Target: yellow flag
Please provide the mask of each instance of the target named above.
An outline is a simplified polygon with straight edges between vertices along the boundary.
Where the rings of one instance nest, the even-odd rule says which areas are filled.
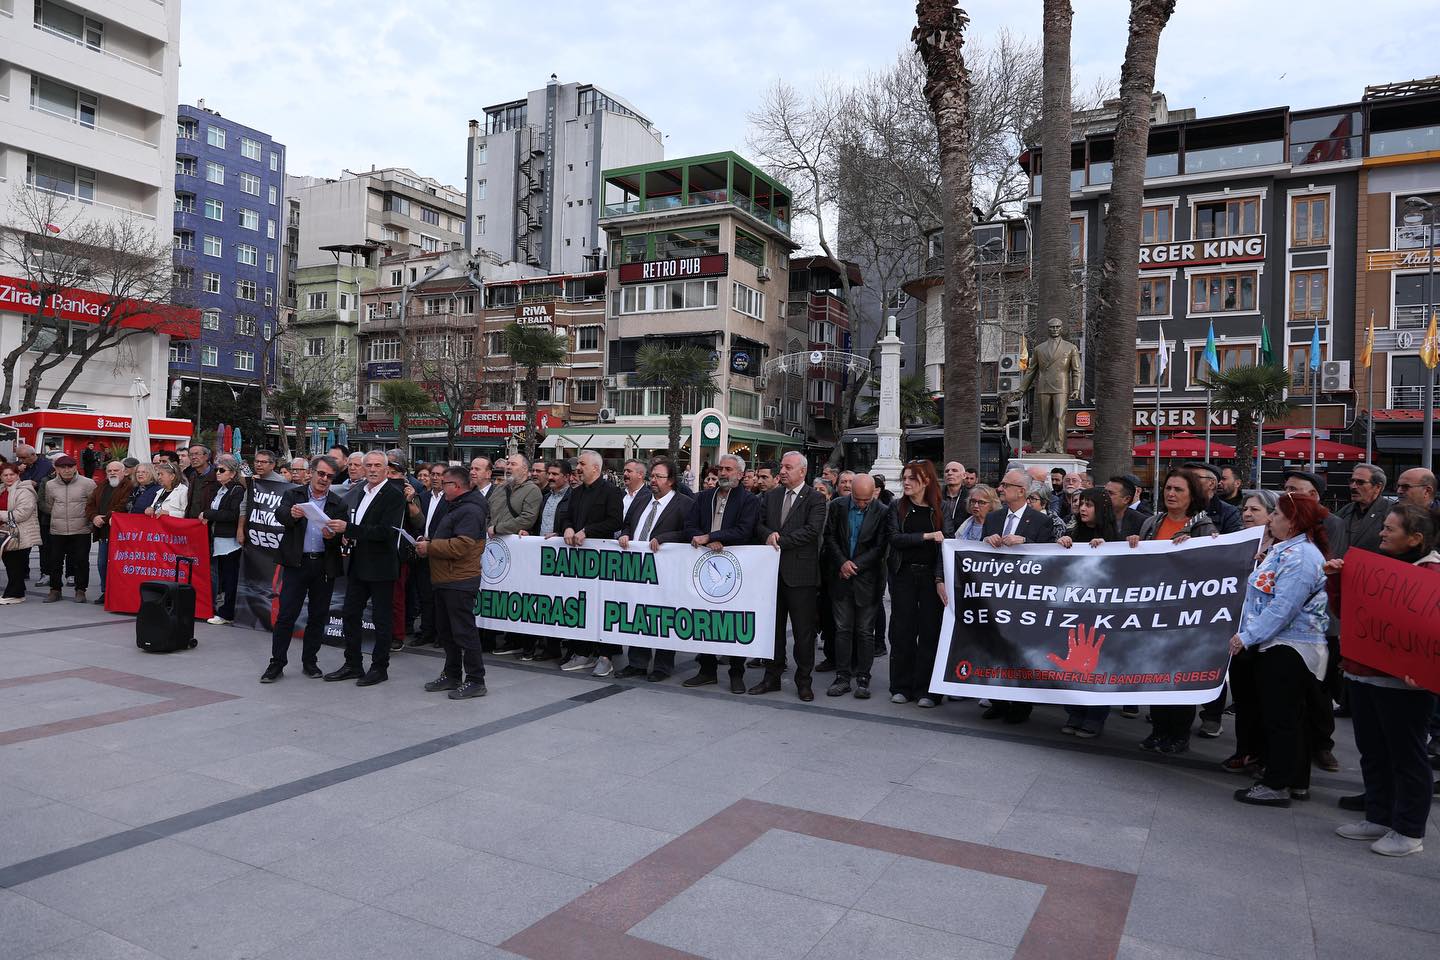
[[[1440,335],[1437,335],[1437,325],[1436,314],[1432,311],[1429,327],[1425,338],[1420,350],[1420,358],[1427,368],[1434,369],[1440,361]]]
[[[1371,365],[1374,342],[1374,312],[1371,310],[1367,332],[1366,340],[1359,359],[1360,366],[1364,368],[1369,369]]]
[[[1020,343],[1019,354],[1019,368],[1022,372],[1028,370],[1029,360],[1029,356],[1026,337],[1022,334]]]

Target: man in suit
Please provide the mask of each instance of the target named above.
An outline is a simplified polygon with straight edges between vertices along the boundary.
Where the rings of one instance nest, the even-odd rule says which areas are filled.
[[[408,528],[418,539],[427,539],[447,509],[447,502],[442,489],[435,478],[439,477],[442,484],[446,464],[438,461],[428,470],[417,464],[417,479],[421,481],[421,487],[413,488],[414,496],[406,500]],[[436,625],[436,606],[430,574],[430,564],[421,556],[410,564],[409,582],[414,585],[418,610],[419,627],[415,637],[410,642],[410,646],[438,645]]]
[[[1032,482],[1024,471],[1013,468],[1005,474],[999,486],[1002,509],[991,511],[986,517],[982,531],[984,542],[995,548],[1012,547],[1027,543],[1054,543],[1054,527],[1048,515],[1027,505],[1027,498]],[[982,715],[983,719],[1003,718],[1006,723],[1017,724],[1025,722],[1030,716],[1032,705],[1027,703],[1000,701],[992,698],[990,708]]]
[[[1118,530],[1123,538],[1138,536],[1144,524],[1145,517],[1132,507],[1138,494],[1138,489],[1133,477],[1126,475],[1118,475],[1110,478],[1105,487],[1114,511]]]
[[[648,468],[642,460],[632,458],[626,461],[622,470],[622,522],[615,534],[617,538],[628,530],[633,533],[638,527],[639,519],[650,502],[652,494],[648,481]]]
[[[342,667],[325,675],[324,679],[331,682],[355,679],[358,686],[374,685],[388,680],[388,665],[394,621],[394,585],[399,576],[399,557],[396,547],[397,529],[403,522],[406,506],[403,492],[387,480],[388,464],[384,452],[372,451],[364,455],[365,481],[351,490],[349,495],[350,519],[331,523],[351,545],[344,604],[345,662]],[[363,671],[362,640],[362,615],[367,603],[371,606],[375,635],[369,672]]]
[[[692,504],[687,518],[686,533],[693,547],[718,551],[727,547],[754,543],[760,510],[759,499],[741,485],[741,478],[746,473],[744,460],[735,454],[724,454],[716,460],[717,487],[700,492]],[[698,673],[682,682],[682,686],[693,687],[717,683],[717,657],[712,654],[699,654],[696,659],[699,666]],[[744,674],[745,662],[744,656],[730,656],[729,661],[729,689],[734,694],[745,694]]]
[[[663,545],[687,542],[686,522],[693,498],[682,495],[675,489],[676,479],[673,464],[667,460],[659,460],[651,466],[648,490],[650,496],[640,511],[628,511],[618,542],[621,549],[629,549],[632,541],[646,542],[653,553]],[[627,649],[627,665],[615,675],[624,678],[646,676],[649,682],[660,682],[668,678],[674,670],[675,651],[632,646]]]
[[[281,678],[300,611],[308,610],[302,646],[302,671],[308,679],[322,676],[317,660],[329,620],[330,606],[335,581],[342,571],[341,542],[336,529],[350,515],[342,500],[331,489],[335,477],[342,471],[338,463],[330,457],[317,457],[312,465],[310,484],[285,490],[273,512],[274,520],[284,528],[276,559],[282,570],[281,590],[272,635],[272,656],[259,682],[272,684]],[[308,514],[304,506],[309,501],[330,519],[324,523]]]
[[[819,562],[827,512],[827,501],[805,481],[809,463],[802,454],[792,451],[783,455],[778,470],[778,483],[762,496],[758,536],[768,545],[781,552],[777,585],[774,658],[767,662],[763,679],[748,690],[752,695],[779,691],[786,664],[786,619],[794,636],[795,684],[800,701],[813,701],[812,683],[818,610],[817,602],[820,583]]]
[[[815,668],[816,673],[835,672],[834,652],[835,628],[831,595],[834,581],[838,575],[823,564],[820,573],[819,610],[818,625],[822,658]],[[827,523],[838,499],[850,495],[855,474],[851,471],[844,471],[837,474],[834,494],[827,504]],[[824,548],[822,535],[822,557]]]
[[[603,461],[599,452],[585,449],[577,458],[580,484],[572,488],[568,497],[558,507],[555,530],[562,532],[565,544],[575,547],[583,546],[587,538],[604,539],[613,537],[622,524],[622,495],[617,487],[602,477]],[[561,669],[569,672],[592,670],[594,676],[610,676],[613,672],[610,645],[585,642],[571,642],[571,656],[561,665]]]
[[[836,677],[826,694],[834,698],[850,691],[853,678],[856,698],[869,698],[870,675],[874,656],[874,608],[880,602],[886,582],[887,571],[886,554],[889,533],[888,508],[879,501],[873,477],[858,473],[853,480],[850,494],[833,500],[824,536],[825,566],[835,577],[831,584],[831,600],[836,629],[835,650]]]

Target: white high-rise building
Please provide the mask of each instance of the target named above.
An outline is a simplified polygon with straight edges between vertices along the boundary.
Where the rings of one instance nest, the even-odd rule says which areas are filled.
[[[0,225],[13,233],[2,242],[21,243],[25,234],[80,235],[86,223],[128,221],[168,243],[173,233],[181,1],[169,0],[0,0]],[[92,357],[62,399],[67,409],[94,411],[99,430],[105,415],[128,414],[135,408],[128,389],[136,376],[148,384],[150,416],[165,416],[169,335],[146,331]],[[0,357],[22,344],[27,317],[35,311],[24,303],[25,281],[13,257],[0,258]],[[87,338],[83,287],[58,312],[72,352]],[[38,226],[27,219],[25,197],[58,198],[63,225]],[[43,408],[72,366],[67,360],[45,374],[37,398]],[[20,357],[10,403],[18,411],[25,376],[37,354],[33,349]]]
[[[663,160],[663,135],[646,117],[620,97],[590,84],[560,83],[553,73],[547,86],[518,99],[485,108],[485,121],[470,121],[468,142],[465,239],[470,252],[486,251],[555,275],[603,269],[604,234],[600,229],[601,171]]]

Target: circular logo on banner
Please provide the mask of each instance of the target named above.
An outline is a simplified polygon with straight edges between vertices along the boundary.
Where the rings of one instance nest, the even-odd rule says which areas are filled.
[[[968,679],[972,670],[972,664],[967,660],[963,660],[958,662],[955,668],[955,674],[957,679],[962,681]]]
[[[816,350],[810,353],[810,364],[818,366],[824,361],[824,355],[822,351]]]
[[[741,351],[737,351],[732,356],[731,366],[733,371],[740,373],[747,371],[750,365],[750,357],[748,353]]]
[[[482,578],[484,582],[493,584],[503,581],[510,571],[512,564],[512,557],[507,545],[502,540],[490,539],[487,543],[482,558]]]
[[[697,561],[692,570],[692,582],[699,595],[709,601],[717,603],[727,602],[738,594],[742,583],[741,567],[734,555],[726,550],[715,552],[706,550],[704,555]]]
[[[1401,331],[1397,336],[1396,344],[1398,349],[1405,350],[1414,347],[1414,335],[1408,331]]]

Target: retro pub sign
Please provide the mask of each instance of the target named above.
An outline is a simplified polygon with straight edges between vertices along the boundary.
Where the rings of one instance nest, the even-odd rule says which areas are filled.
[[[728,272],[728,253],[674,258],[621,264],[618,269],[618,280],[622,284],[663,281],[677,279],[694,279],[725,276]]]

